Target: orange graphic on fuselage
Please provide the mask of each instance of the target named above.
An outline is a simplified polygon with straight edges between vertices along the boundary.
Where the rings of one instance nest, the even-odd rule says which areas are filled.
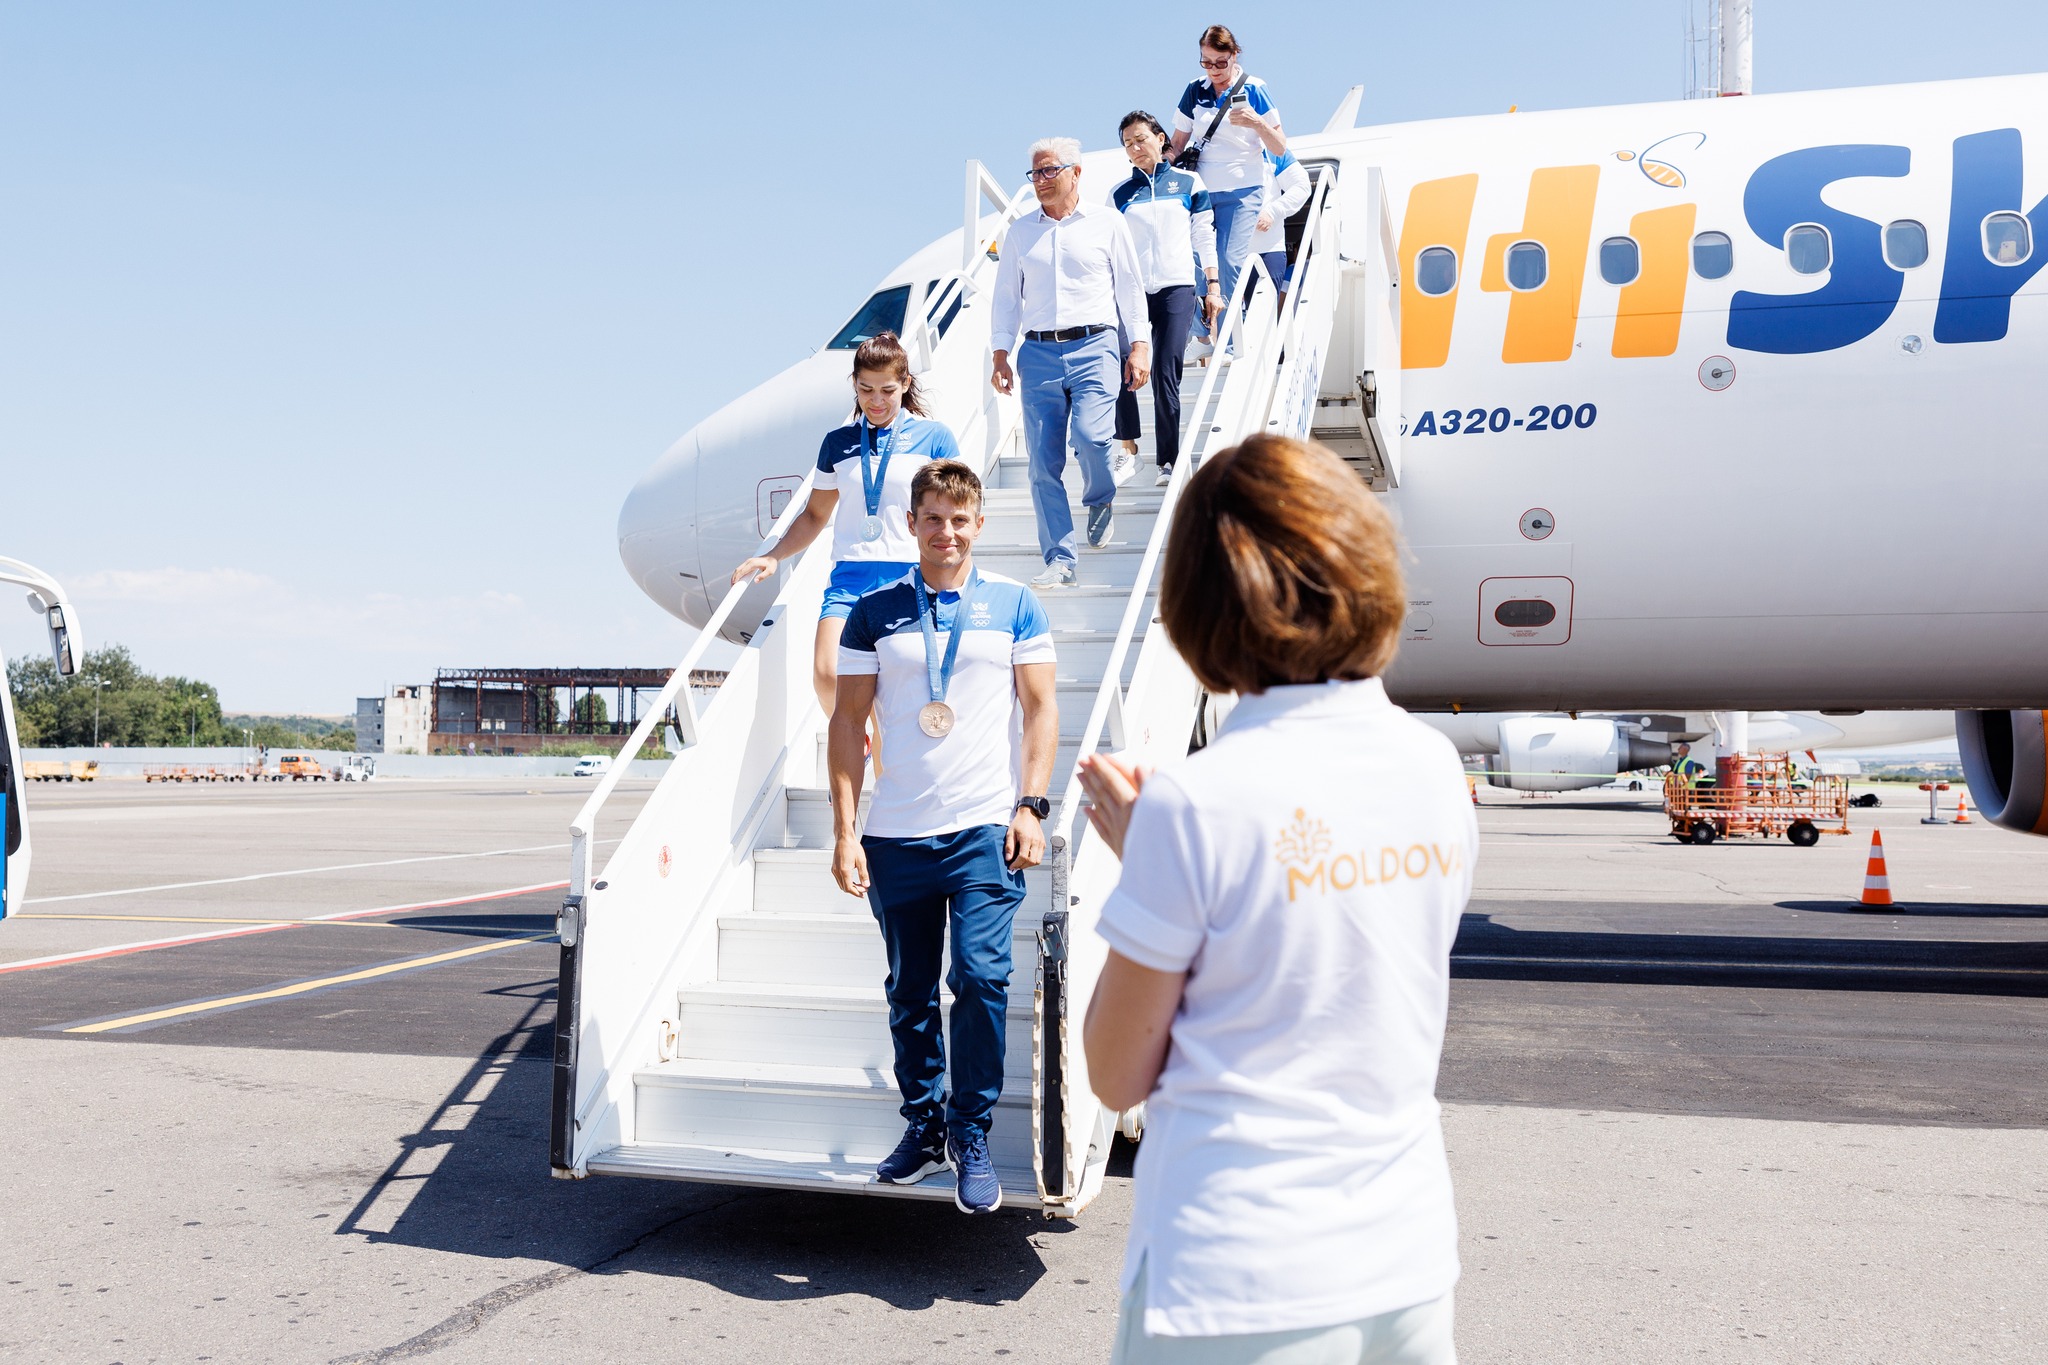
[[[1431,296],[1413,287],[1419,253],[1432,246],[1448,247],[1456,256],[1462,274],[1473,206],[1480,177],[1475,173],[1422,182],[1414,187],[1408,198],[1399,246],[1402,365],[1405,370],[1442,367],[1448,358],[1461,277],[1447,293]]]
[[[1611,353],[1618,358],[1668,356],[1677,349],[1689,274],[1688,246],[1695,225],[1697,205],[1685,203],[1636,214],[1630,220],[1630,236],[1636,240],[1640,253],[1640,272],[1636,279],[1620,289]]]
[[[1480,286],[1488,292],[1512,292],[1501,358],[1506,364],[1568,360],[1573,350],[1599,176],[1598,165],[1541,168],[1532,174],[1522,230],[1489,237]],[[1546,267],[1542,282],[1535,287],[1512,289],[1504,267],[1508,247],[1521,242],[1532,242],[1543,247]]]

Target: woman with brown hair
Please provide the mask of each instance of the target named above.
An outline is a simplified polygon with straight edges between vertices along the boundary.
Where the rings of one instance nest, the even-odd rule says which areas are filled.
[[[1358,477],[1322,445],[1259,435],[1206,461],[1190,480],[1170,534],[1160,595],[1164,628],[1207,690],[1240,698],[1212,744],[1150,775],[1109,756],[1089,757],[1080,770],[1096,831],[1123,860],[1123,873],[1098,922],[1111,950],[1088,1010],[1084,1036],[1092,1088],[1113,1109],[1146,1108],[1114,1361],[1420,1365],[1454,1363],[1451,1292],[1459,1271],[1452,1193],[1434,1090],[1446,1019],[1449,951],[1471,886],[1477,831],[1459,761],[1448,740],[1391,704],[1378,678],[1392,659],[1406,606],[1392,522]]]
[[[807,548],[829,521],[834,525],[834,567],[824,595],[814,645],[814,688],[827,718],[835,707],[838,642],[854,603],[864,594],[908,576],[918,559],[916,544],[909,530],[910,486],[917,469],[934,460],[959,458],[957,439],[944,423],[926,417],[919,387],[897,335],[885,331],[861,343],[854,354],[851,378],[858,410],[854,421],[828,432],[821,443],[810,501],[767,555],[748,558],[733,570],[731,581],[766,579],[780,563]],[[852,503],[846,516],[833,518],[843,496]]]

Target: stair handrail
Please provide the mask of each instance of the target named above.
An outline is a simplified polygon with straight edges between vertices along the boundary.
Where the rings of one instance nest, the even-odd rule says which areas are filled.
[[[1136,575],[1100,685],[1075,756],[1075,764],[1095,751],[1107,729],[1113,744],[1124,745],[1124,700],[1122,670],[1169,533],[1174,509],[1192,469],[1213,450],[1223,425],[1215,422],[1201,431],[1189,458],[1175,464]],[[1250,324],[1244,304],[1256,275],[1264,277],[1270,290],[1279,291],[1260,256],[1253,256],[1241,272],[1225,311],[1226,335],[1236,339],[1241,354]],[[1070,777],[1047,844],[1056,857],[1070,847],[1082,793],[1078,780]],[[1327,196],[1329,177],[1318,167],[1309,218],[1305,225],[1301,266],[1305,268]],[[1206,415],[1213,392],[1223,371],[1238,372],[1238,364],[1223,365],[1221,338],[1207,370],[1194,412]],[[1275,322],[1276,328],[1292,324],[1301,290],[1290,291]],[[1264,409],[1248,403],[1244,411],[1246,421],[1263,421]],[[1247,372],[1247,382],[1256,385],[1263,376]]]
[[[731,584],[664,687],[571,823],[571,869],[569,895],[584,896],[589,891],[591,841],[599,812],[612,795],[631,760],[674,707],[681,746],[678,757],[697,744],[699,719],[694,694],[688,690],[691,675],[751,587],[753,579]],[[807,474],[752,554],[766,556],[780,541],[793,521],[807,505],[816,477],[815,469]]]
[[[650,708],[571,823],[570,895],[587,895],[591,874],[590,846],[598,817],[622,778],[628,765],[674,706],[681,746],[678,757],[696,744],[700,717],[688,685],[691,674],[754,584],[745,581],[730,586]],[[966,169],[966,207],[962,230],[963,256],[961,275],[924,303],[919,316],[907,326],[928,358],[940,342],[933,320],[956,292],[963,298],[981,288],[981,277],[996,264],[993,252],[1005,231],[1036,199],[1028,184],[1012,194],[980,160],[969,160]],[[816,470],[810,470],[752,554],[759,556],[769,554],[807,504],[815,484]],[[982,244],[979,234],[981,199],[1000,205],[1003,220],[994,239]]]

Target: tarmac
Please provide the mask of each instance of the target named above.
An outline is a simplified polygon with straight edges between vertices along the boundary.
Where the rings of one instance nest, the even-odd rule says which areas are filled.
[[[545,1142],[555,951],[548,937],[567,864],[566,827],[589,784],[552,777],[508,782],[381,781],[361,787],[169,788],[115,781],[28,790],[36,857],[29,904],[0,927],[0,1056],[16,1175],[0,1208],[0,1357],[10,1361],[889,1361],[1106,1359],[1132,1189],[1124,1151],[1097,1203],[1071,1223],[1016,1209],[969,1221],[943,1205],[547,1174]],[[2038,1360],[2048,1339],[2048,1082],[2039,1061],[2048,1042],[2048,843],[1977,823],[1927,828],[1922,794],[1889,787],[1882,809],[1852,812],[1856,833],[1807,850],[1753,840],[1681,846],[1645,795],[1484,793],[1478,887],[1457,948],[1441,1090],[1461,1221],[1460,1353],[1469,1362]],[[1883,830],[1897,904],[1884,913],[1856,907],[1871,828]],[[647,787],[627,785],[617,818],[628,819]]]

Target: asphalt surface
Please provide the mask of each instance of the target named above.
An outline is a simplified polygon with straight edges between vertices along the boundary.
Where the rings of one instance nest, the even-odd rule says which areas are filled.
[[[551,1181],[544,1146],[555,956],[550,935],[569,818],[588,787],[552,779],[531,784],[389,783],[345,789],[171,790],[116,783],[30,791],[38,863],[23,918],[0,925],[0,1076],[13,1100],[19,1181],[0,1215],[0,1356],[10,1360],[731,1359],[1105,1358],[1131,1187],[1121,1172],[1080,1221],[1052,1224],[1021,1210],[969,1222],[942,1206],[619,1180]],[[1813,851],[1756,843],[1678,846],[1643,802],[1603,797],[1529,801],[1488,792],[1478,890],[1460,935],[1442,1084],[1465,1239],[1459,1334],[1465,1359],[2024,1360],[2048,1334],[2048,1255],[2038,1231],[2048,1192],[2048,1085],[2037,1062],[2048,1039],[2048,844],[1983,826],[1923,828],[1904,796]],[[1854,906],[1872,823],[1883,829],[1899,906],[1880,914]]]

